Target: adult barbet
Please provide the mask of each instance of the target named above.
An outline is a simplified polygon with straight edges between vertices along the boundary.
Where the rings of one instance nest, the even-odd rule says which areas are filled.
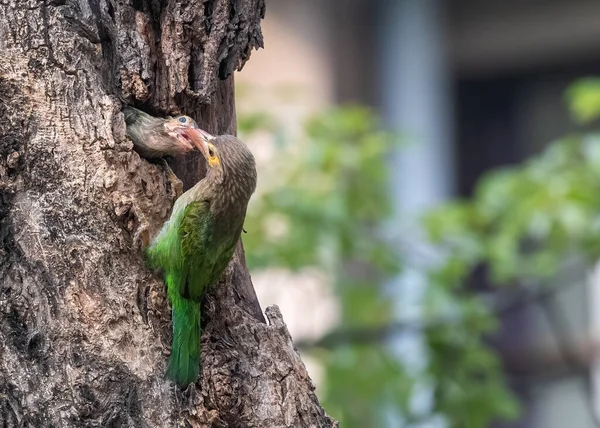
[[[179,385],[184,386],[197,380],[200,363],[200,333],[201,311],[200,302],[208,287],[217,282],[232,257],[241,233],[249,200],[255,189],[257,177],[254,157],[245,144],[233,136],[226,135],[214,137],[202,130],[190,129],[182,132],[198,147],[208,164],[206,176],[177,200],[170,218],[145,252],[150,266],[162,268],[172,308],[173,340],[167,375]]]

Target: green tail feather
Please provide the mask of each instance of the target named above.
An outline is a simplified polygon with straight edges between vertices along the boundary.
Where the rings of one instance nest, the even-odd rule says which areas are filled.
[[[179,297],[172,302],[173,344],[167,371],[167,376],[181,386],[185,386],[197,380],[199,374],[200,358],[200,307],[199,303]]]

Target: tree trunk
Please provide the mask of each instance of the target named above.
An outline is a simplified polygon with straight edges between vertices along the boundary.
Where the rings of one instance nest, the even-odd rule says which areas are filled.
[[[311,382],[277,308],[268,308],[266,325],[250,281],[241,243],[222,280],[204,300],[201,377],[197,384],[182,391],[164,377],[170,344],[170,311],[161,277],[146,269],[133,236],[152,236],[169,216],[174,196],[162,168],[139,158],[126,134],[121,105],[130,103],[157,115],[185,112],[211,133],[236,133],[232,72],[242,66],[253,48],[261,46],[260,20],[264,14],[264,0],[1,0],[0,11],[0,427],[328,427],[337,425],[320,407]],[[197,156],[174,162],[173,167],[188,189],[201,177],[202,168]]]

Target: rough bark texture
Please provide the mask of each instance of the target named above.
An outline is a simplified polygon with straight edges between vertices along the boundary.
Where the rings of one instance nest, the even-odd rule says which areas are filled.
[[[154,235],[170,212],[174,196],[162,169],[140,158],[125,135],[121,103],[130,103],[155,114],[187,113],[212,133],[235,133],[232,72],[243,65],[253,48],[261,46],[260,18],[264,15],[264,0],[0,0],[0,427],[292,427],[327,427],[336,425],[319,406],[314,389],[277,308],[268,308],[266,324],[253,290],[240,245],[223,279],[205,301],[202,368],[199,384],[182,391],[163,378],[170,344],[170,311],[160,277],[146,269],[132,238],[136,234]],[[201,162],[194,158],[176,161],[173,167],[189,188],[201,175]]]

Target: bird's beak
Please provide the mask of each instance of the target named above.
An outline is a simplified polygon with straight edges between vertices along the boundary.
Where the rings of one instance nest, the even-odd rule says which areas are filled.
[[[208,142],[215,138],[214,136],[203,130],[196,127],[191,128],[182,128],[178,131],[183,134],[188,140],[192,142],[195,147],[199,149],[199,150],[205,158],[208,158]]]

